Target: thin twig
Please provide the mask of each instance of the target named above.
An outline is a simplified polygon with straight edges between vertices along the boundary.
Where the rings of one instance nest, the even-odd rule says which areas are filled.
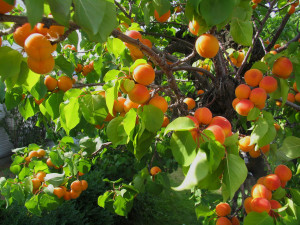
[[[95,156],[100,152],[106,147],[112,144],[112,142],[107,142],[102,144],[101,144],[100,148],[94,152],[93,151],[92,156]]]

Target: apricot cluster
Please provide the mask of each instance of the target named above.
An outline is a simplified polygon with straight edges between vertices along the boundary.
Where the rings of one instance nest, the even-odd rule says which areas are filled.
[[[229,204],[227,203],[220,203],[216,206],[215,210],[218,217],[216,221],[216,225],[239,225],[240,223],[237,217],[235,216],[230,216],[231,210],[231,208]]]
[[[230,54],[229,56],[231,61],[236,67],[240,67],[244,59],[244,57],[245,57],[243,52],[242,51],[238,51],[238,56],[236,57],[235,58],[234,53]]]
[[[293,86],[294,93],[288,93],[287,100],[291,102],[295,102],[295,101],[299,103],[300,103],[300,94],[298,89],[297,88],[296,81],[295,83],[294,81]]]
[[[64,26],[59,26],[53,25],[48,28],[44,27],[44,23],[38,23],[33,29],[29,23],[25,23],[25,24],[17,28],[13,35],[15,43],[23,47],[28,56],[27,62],[29,67],[33,72],[41,74],[45,74],[50,72],[53,70],[55,63],[53,56],[51,55],[56,49],[57,45],[52,45],[50,40],[54,40],[58,38],[64,34]]]
[[[125,34],[130,37],[138,40],[145,45],[150,48],[152,48],[152,44],[150,40],[148,39],[143,39],[141,33],[135,30],[129,30],[131,31],[127,31]],[[129,49],[131,57],[132,57],[133,61],[140,59],[144,57],[144,55],[142,51],[136,47],[130,44],[125,42],[125,46]]]
[[[272,211],[275,209],[281,208],[281,204],[277,201],[272,198],[272,191],[276,190],[280,187],[284,188],[286,184],[292,177],[292,172],[286,165],[280,165],[275,168],[274,174],[270,174],[264,177],[259,178],[256,183],[252,188],[251,193],[251,197],[246,198],[244,202],[244,207],[247,214],[253,211],[258,213],[267,212],[271,216],[276,216],[276,212]]]
[[[70,77],[66,76],[60,76],[57,81],[54,77],[53,77],[49,75],[48,74],[45,78],[44,83],[49,91],[53,91],[58,89],[63,91],[65,92],[70,89],[71,89],[73,85],[73,81]]]
[[[157,11],[156,9],[154,12],[154,16],[157,21],[161,23],[162,23],[166,22],[169,18],[171,14],[171,11],[170,10],[168,11],[164,14],[160,16],[158,12]]]
[[[251,145],[250,144],[250,136],[245,136],[239,140],[239,146],[240,150],[246,153],[248,152],[251,158],[257,158],[261,155],[261,151],[264,154],[268,153],[270,149],[270,144],[266,145],[262,147],[256,151],[255,150],[255,144]]]
[[[243,116],[247,116],[248,114],[254,106],[262,110],[265,106],[265,102],[267,98],[267,93],[271,93],[277,90],[277,80],[271,76],[267,76],[263,77],[263,75],[261,71],[257,69],[250,69],[245,73],[244,77],[246,84],[240,84],[235,90],[236,99],[233,100],[232,105],[235,110],[239,114]],[[252,87],[253,89],[249,88]]]

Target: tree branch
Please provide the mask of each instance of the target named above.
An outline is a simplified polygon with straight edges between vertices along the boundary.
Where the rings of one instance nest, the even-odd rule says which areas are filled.
[[[298,111],[300,111],[300,105],[298,105],[289,101],[286,101],[285,105],[289,106],[293,108]],[[282,102],[282,98],[278,99],[275,100],[278,101]]]
[[[124,15],[130,19],[131,19],[131,17],[121,5],[115,0],[114,2],[117,6],[124,14]]]
[[[298,33],[294,38],[287,42],[284,46],[280,47],[274,51],[278,52],[276,53],[279,53],[283,51],[288,48],[289,45],[293,42],[298,42],[298,41],[300,38],[300,33]]]
[[[92,156],[95,156],[100,152],[106,147],[112,144],[112,142],[107,142],[102,144],[101,144],[100,148],[94,152],[93,151]]]
[[[216,82],[216,79],[214,75],[208,71],[202,68],[197,67],[187,66],[183,65],[185,66],[179,66],[172,68],[172,71],[179,71],[183,70],[188,71],[193,71],[200,72],[208,76],[212,81],[212,82]]]

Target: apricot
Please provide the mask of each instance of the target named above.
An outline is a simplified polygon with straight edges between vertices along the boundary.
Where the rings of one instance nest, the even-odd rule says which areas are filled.
[[[58,81],[54,78],[48,75],[48,76],[45,77],[44,83],[46,86],[48,90],[48,91],[52,91],[56,88],[57,88]]]
[[[28,156],[30,159],[34,157],[38,157],[39,156],[37,151],[31,151]]]
[[[254,150],[256,149],[251,149],[249,152],[250,157],[254,158],[258,158],[261,154],[259,150],[257,151]]]
[[[278,201],[274,200],[269,200],[271,207],[271,209],[278,209],[282,207],[280,203]]]
[[[157,21],[162,23],[167,21],[169,18],[171,14],[171,11],[170,10],[164,14],[160,16],[159,15],[157,11],[155,9],[154,14],[154,16]]]
[[[193,121],[195,125],[195,127],[199,127],[199,123],[197,119],[196,118],[196,117],[189,115],[187,116],[185,117],[187,117]]]
[[[66,76],[61,76],[60,78],[59,76],[58,83],[58,88],[61,90],[65,92],[72,88],[73,84],[72,79],[70,77]]]
[[[154,176],[158,173],[162,171],[161,170],[159,167],[155,166],[150,169],[150,173],[153,177]]]
[[[250,136],[247,136],[243,137],[243,138],[239,140],[239,148],[244,152],[249,152],[249,151],[254,149],[255,145],[250,145]]]
[[[38,158],[41,158],[45,156],[46,155],[46,151],[44,149],[40,149],[36,152],[38,153]]]
[[[274,49],[276,49],[282,46],[279,44],[275,44],[274,47]]]
[[[72,190],[71,189],[70,194],[71,199],[75,199],[79,197],[81,193],[81,191],[75,192],[77,191]]]
[[[70,191],[66,191],[64,197],[63,195],[64,200],[68,201],[69,199],[70,201],[71,197]]]
[[[164,100],[166,99],[160,96],[154,96],[149,102],[149,104],[153,105],[162,110],[164,114],[166,112],[168,108],[168,104],[166,100]]]
[[[275,55],[278,54],[276,53],[278,52],[273,50],[268,53]]]
[[[286,166],[281,164],[282,165],[278,165],[275,169],[274,173],[278,176],[281,181],[289,181],[292,177],[292,173],[290,169]]]
[[[274,78],[270,76],[268,76],[264,77],[261,81],[260,80],[259,87],[263,89],[268,93],[271,93],[277,90],[278,84],[277,85],[277,80]]]
[[[276,101],[275,104],[276,102],[276,106],[281,107],[282,106],[282,102],[280,101]]]
[[[81,192],[82,190],[82,185],[80,181],[78,180],[74,181],[73,181],[70,186],[71,190],[72,190],[76,192]]]
[[[77,66],[75,68],[75,72],[78,73],[82,72],[83,70],[83,66],[81,64],[77,64]]]
[[[130,30],[129,32],[128,30],[125,34],[130,37],[134,39],[137,39],[142,40],[142,36],[141,33],[135,30]],[[131,47],[136,47],[130,44],[125,42],[126,47],[130,48]]]
[[[46,99],[44,98],[43,98],[39,100],[35,99],[34,100],[37,105],[39,105]]]
[[[204,94],[204,90],[198,90],[197,93],[197,95],[201,95]]]
[[[206,69],[204,70],[210,71],[210,66],[207,64],[203,64],[205,65],[202,65],[198,68]],[[197,72],[201,75],[203,75],[203,72]]]
[[[182,101],[187,105],[188,110],[190,110],[194,108],[195,108],[196,104],[197,103],[193,100],[195,99],[190,98],[186,98]]]
[[[65,190],[63,188],[59,187],[55,187],[53,191],[53,194],[57,196],[58,198],[62,198],[65,194]]]
[[[229,204],[227,203],[219,203],[216,207],[216,214],[221,217],[224,217],[230,214],[231,212],[231,208]]]
[[[122,97],[118,97],[118,99],[113,101],[115,102],[114,103],[113,110],[120,113],[124,111],[124,103],[126,100],[126,99]]]
[[[168,117],[166,116],[164,116],[162,127],[167,127],[167,126],[169,123],[170,122]]]
[[[254,198],[251,202],[251,207],[252,211],[258,212],[259,213],[266,212],[268,213],[271,209],[271,205],[269,201],[267,199],[263,198]]]
[[[231,218],[231,221],[232,225],[240,225],[240,222],[236,216],[235,216]]]
[[[256,88],[252,90],[249,97],[250,101],[251,101],[256,105],[263,105],[265,102],[267,98],[267,94],[265,90],[261,88]]]
[[[278,131],[281,129],[281,128],[279,124],[275,123],[274,122],[274,126],[277,132]]]
[[[63,35],[65,30],[64,26],[52,25],[48,28],[46,26],[45,28],[43,23],[38,23],[36,26],[37,32],[52,39],[56,39]]]
[[[39,179],[35,178],[33,178],[32,181],[33,189],[38,189],[41,185],[41,181]]]
[[[239,54],[237,58],[237,63],[242,63],[244,59],[245,56],[243,52],[241,51],[238,52]]]
[[[55,65],[55,61],[52,55],[49,55],[48,58],[44,58],[43,60],[37,60],[31,57],[28,57],[27,62],[29,69],[36,73],[41,74],[46,74],[52,71]]]
[[[263,184],[264,182],[264,178],[266,177],[261,177],[257,180],[257,184]]]
[[[112,116],[109,112],[107,115],[105,119],[103,120],[107,122],[108,122],[115,118],[116,112],[115,113],[114,111]]]
[[[291,5],[289,10],[288,13],[290,15],[291,15],[295,12],[295,8],[297,8],[293,5]]]
[[[136,110],[139,106],[140,105],[134,102],[129,99],[125,99],[127,100],[124,102],[124,110],[126,113],[132,108],[136,108]]]
[[[250,86],[254,87],[258,86],[260,81],[261,81],[263,77],[263,73],[260,70],[256,69],[251,69],[247,71],[244,76],[245,82]]]
[[[236,108],[237,103],[241,100],[240,99],[236,98],[235,98],[232,103],[232,106],[235,110]]]
[[[96,127],[95,128],[100,130],[104,128],[105,125],[103,123],[102,125],[98,124],[94,126]]]
[[[34,34],[29,35],[24,44],[24,48],[29,58],[32,58],[36,60],[44,60],[50,57],[51,54],[53,50],[53,47],[50,42],[46,37],[41,34],[37,33],[32,33]]]
[[[276,76],[283,79],[288,79],[291,74],[293,70],[293,65],[291,61],[288,58],[284,57],[280,57],[274,62],[272,70],[272,73]]]
[[[216,225],[232,225],[231,221],[227,218],[225,217],[219,217],[216,222]]]
[[[269,153],[270,148],[270,144],[269,144],[267,145],[266,145],[260,148],[260,149],[265,155],[268,151]]]
[[[264,180],[264,186],[268,188],[269,190],[273,191],[277,189],[281,186],[281,183],[279,177],[275,174],[270,174],[266,176]]]
[[[217,141],[218,141],[222,144],[224,143],[225,139],[225,134],[223,130],[220,126],[216,125],[212,125],[208,126],[205,130],[208,130],[212,131]]]
[[[256,9],[258,5],[257,4],[253,4],[252,7],[253,10]]]
[[[293,84],[293,88],[295,92],[299,92],[298,88],[297,90],[297,85],[295,81]]]
[[[288,181],[281,181],[281,187],[284,188],[286,186],[287,182]]]
[[[128,96],[130,100],[134,102],[139,104],[143,104],[147,102],[150,98],[150,94],[148,89],[143,85],[139,84],[135,84],[134,88],[129,92],[128,91]]]
[[[82,75],[85,76],[86,76],[92,71],[89,65],[84,65],[82,71]]]
[[[253,198],[265,198],[269,200],[271,200],[272,196],[272,192],[266,188],[263,184],[256,184],[252,187],[251,192],[251,194]]]
[[[150,84],[154,81],[155,77],[155,72],[153,68],[148,64],[140,64],[134,69],[132,75],[135,81],[140,84],[145,85],[145,86]]]
[[[232,135],[232,130],[231,132],[232,127],[230,122],[224,117],[220,116],[216,116],[214,117],[213,117],[210,123],[210,125],[216,125],[220,126],[223,130],[225,134],[225,137],[228,137]]]
[[[248,214],[252,211],[251,206],[251,201],[254,199],[251,197],[247,197],[244,202],[244,207],[247,214]]]
[[[134,46],[129,46],[128,49],[129,47],[131,57],[134,62],[135,60],[143,58],[144,56],[143,52],[138,48]]]
[[[300,104],[300,93],[297,93],[295,96],[295,101],[299,102]]]
[[[50,158],[48,158],[46,162],[46,163],[48,166],[49,167],[54,167],[55,166],[52,162]]]
[[[82,190],[83,191],[85,191],[88,187],[88,182],[85,180],[81,180]]]
[[[257,4],[261,2],[261,0],[252,0],[253,3]]]
[[[0,0],[0,14],[4,14],[9,12],[13,9],[16,2],[17,1],[14,1],[14,5],[11,5],[4,1],[5,0]]]
[[[193,35],[198,36],[200,26],[198,22],[195,20],[193,20],[189,22],[189,30]]]
[[[176,13],[180,13],[182,10],[183,9],[179,6],[176,6],[174,9],[175,14]]]
[[[46,175],[46,173],[42,171],[40,171],[36,174],[36,178],[41,182],[44,182],[44,178]]]
[[[15,43],[23,47],[24,47],[25,40],[31,35],[31,34],[36,33],[36,28],[31,28],[31,25],[28,23],[26,23],[20,27],[17,28],[13,34],[13,36]]]
[[[287,100],[293,103],[295,102],[295,95],[292,93],[288,93]]]
[[[293,5],[293,6],[297,7],[299,5],[299,1],[297,1],[291,5]]]
[[[205,58],[211,58],[215,57],[219,50],[219,43],[217,39],[213,35],[209,34],[202,34],[197,40],[195,46],[196,50],[200,56],[204,57]]]
[[[145,45],[150,48],[152,48],[152,42],[148,39],[142,39],[141,42]]]
[[[64,50],[69,49],[76,52],[77,50],[75,46],[68,44],[63,47]]]
[[[235,90],[235,94],[238,99],[248,99],[250,95],[251,91],[251,90],[249,86],[245,84],[240,84]]]
[[[253,102],[247,99],[243,99],[241,100],[236,104],[235,109],[237,113],[243,116],[247,116],[250,111],[254,106]]]
[[[205,107],[201,107],[203,108],[199,108],[196,110],[194,115],[195,117],[199,123],[200,124],[204,124],[206,125],[211,123],[212,119],[212,115],[211,111],[207,108]],[[215,124],[210,124],[213,125]]]

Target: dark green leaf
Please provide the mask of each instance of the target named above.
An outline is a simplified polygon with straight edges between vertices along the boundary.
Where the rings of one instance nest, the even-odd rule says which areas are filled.
[[[40,22],[43,16],[44,8],[44,0],[25,0],[25,3],[27,12],[28,20],[31,25],[31,27],[33,27],[39,22]]]

